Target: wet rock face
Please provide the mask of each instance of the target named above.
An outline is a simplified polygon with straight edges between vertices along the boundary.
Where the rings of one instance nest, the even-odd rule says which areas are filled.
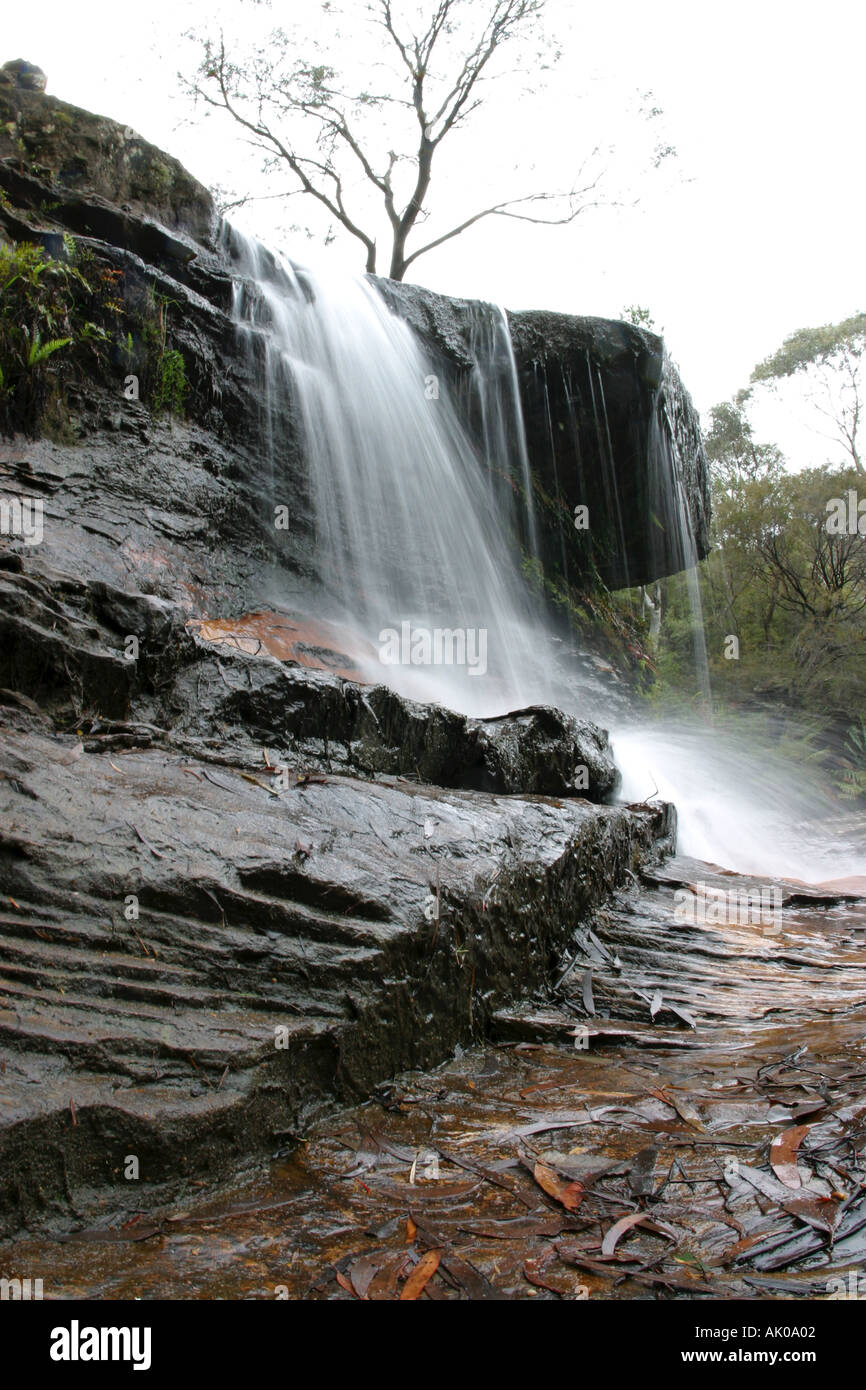
[[[690,531],[696,557],[703,558],[710,549],[709,479],[698,416],[660,337],[627,323],[544,311],[509,312],[507,316],[517,370],[528,452],[536,485],[534,501],[545,570],[579,584],[598,575],[610,589],[628,587],[678,572],[692,563],[682,536]],[[418,287],[379,279],[374,281],[395,312],[407,319],[459,391],[471,368],[472,305]],[[575,507],[588,508],[588,526],[580,530],[575,524]]]
[[[545,564],[578,578],[594,567],[610,589],[629,587],[680,571],[710,552],[710,503],[708,474],[698,416],[659,336],[625,323],[544,312],[509,313],[527,435],[536,441],[533,458],[544,494],[554,501],[545,529]],[[582,531],[574,524],[576,506],[588,507],[588,528]]]
[[[516,795],[579,796],[598,802],[608,798],[619,780],[605,730],[552,708],[534,707],[487,721],[472,719],[443,707],[419,705],[382,686],[364,688],[323,672],[284,668],[279,662],[240,656],[228,649],[222,653],[218,669],[197,662],[185,672],[194,727],[200,727],[200,714],[191,697],[194,680],[197,699],[210,706],[208,718],[270,746],[284,746],[287,739],[306,762],[363,775],[400,775],[438,786]]]
[[[135,1199],[147,1207],[190,1175],[215,1179],[286,1144],[314,1116],[343,1099],[357,1098],[402,1067],[430,1065],[485,1032],[492,1013],[544,984],[586,910],[671,842],[670,810],[606,806],[616,777],[605,733],[590,723],[541,707],[482,721],[274,656],[250,638],[194,621],[205,613],[239,611],[283,557],[260,546],[251,489],[255,459],[222,447],[201,425],[155,422],[140,404],[124,408],[124,429],[110,428],[111,397],[97,393],[82,405],[83,444],[71,447],[42,440],[0,446],[3,493],[30,494],[44,505],[44,536],[39,546],[3,536],[0,558],[0,1046],[7,1105],[0,1114],[0,1206],[10,1222],[68,1222],[70,1193],[79,1213],[117,1200],[125,1155],[138,1154],[145,1179]]]
[[[240,652],[232,640],[202,640],[177,604],[153,595],[127,592],[100,580],[55,583],[28,570],[0,570],[0,688],[22,693],[61,719],[89,710],[105,720],[122,721],[135,712],[169,731],[198,740],[229,739],[238,750],[278,749],[307,768],[366,776],[405,776],[436,786],[515,795],[579,796],[597,803],[608,799],[619,779],[605,730],[553,708],[534,707],[489,720],[473,719],[444,707],[420,705],[383,686],[363,686],[325,671],[284,663],[264,653]]]
[[[199,611],[238,604],[262,576],[242,511],[227,521],[231,460],[219,468],[200,427],[147,423],[142,410],[139,432],[118,439],[95,429],[85,452],[45,442],[0,448],[5,490],[27,491],[45,500],[45,537],[37,547],[3,537],[0,594],[0,1035],[6,1105],[0,1114],[0,1207],[10,1221],[62,1223],[99,1202],[116,1203],[126,1154],[139,1155],[144,1178],[135,1199],[146,1207],[191,1175],[215,1179],[278,1147],[339,1098],[357,1098],[402,1067],[428,1066],[486,1031],[492,1013],[544,984],[588,908],[669,844],[674,827],[669,809],[604,806],[615,776],[604,731],[544,707],[480,721],[273,657],[222,632],[209,641],[190,620]]]
[[[584,795],[591,801],[603,800],[615,790],[619,774],[613,762],[607,733],[594,725],[568,716],[551,707],[531,707],[494,720],[480,722],[479,740],[483,753],[483,774],[482,789],[503,792],[537,793],[555,796]]]
[[[668,812],[440,789],[402,778],[310,774],[310,763],[286,752],[292,779],[280,791],[260,748],[163,732],[152,726],[83,719],[65,736],[19,696],[0,696],[0,1033],[5,1103],[0,1116],[0,1205],[8,1224],[66,1221],[71,1195],[81,1215],[95,1201],[123,1201],[123,1164],[130,1153],[142,1164],[135,1202],[145,1208],[190,1177],[218,1177],[282,1144],[337,1099],[359,1098],[399,1068],[427,1066],[484,1033],[493,1011],[545,983],[577,920],[663,844],[673,828]]]

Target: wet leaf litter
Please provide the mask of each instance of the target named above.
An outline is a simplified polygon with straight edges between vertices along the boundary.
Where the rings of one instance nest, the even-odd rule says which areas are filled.
[[[622,898],[597,928],[609,960],[594,950],[591,1014],[585,1007],[585,971],[569,970],[558,995],[497,1017],[497,1037],[428,1073],[410,1073],[383,1085],[365,1105],[321,1124],[253,1183],[155,1215],[128,1214],[54,1242],[31,1240],[20,1247],[36,1273],[50,1261],[53,1287],[67,1296],[138,1297],[198,1297],[387,1300],[765,1299],[830,1296],[866,1254],[866,903],[792,905],[777,936],[765,937],[750,927],[696,925],[680,938],[676,963],[670,955],[671,899],[658,885]],[[694,1028],[671,1012],[652,1021],[646,1001],[658,993],[694,1016]]]

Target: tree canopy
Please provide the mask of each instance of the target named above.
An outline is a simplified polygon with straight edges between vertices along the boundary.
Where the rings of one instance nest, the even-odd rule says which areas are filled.
[[[774,387],[786,379],[797,377],[803,378],[805,395],[830,429],[830,435],[844,447],[858,472],[864,472],[860,440],[864,401],[862,362],[866,348],[866,313],[859,312],[837,323],[801,329],[787,337],[779,349],[754,368],[751,378],[753,383]]]

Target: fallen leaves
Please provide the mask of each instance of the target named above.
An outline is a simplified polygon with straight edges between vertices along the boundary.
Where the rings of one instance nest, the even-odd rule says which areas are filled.
[[[655,1182],[654,1176],[659,1150],[653,1147],[646,1147],[639,1151],[628,1175],[629,1190],[636,1196],[647,1196],[653,1194]]]
[[[441,1249],[432,1249],[423,1254],[410,1274],[400,1294],[400,1301],[416,1301],[438,1268],[443,1254]]]
[[[696,1110],[685,1097],[677,1093],[654,1087],[650,1093],[672,1108],[686,1123],[699,1132],[705,1132],[706,1128]]]
[[[582,1183],[576,1181],[564,1182],[553,1168],[537,1160],[532,1167],[533,1176],[542,1189],[569,1211],[573,1212],[577,1211],[585,1196],[585,1189]]]
[[[809,1129],[808,1125],[799,1125],[788,1129],[773,1140],[770,1150],[770,1164],[778,1179],[786,1186],[792,1189],[798,1189],[803,1185],[797,1161],[798,1150]]]
[[[635,1226],[648,1220],[651,1214],[645,1211],[631,1213],[621,1218],[606,1232],[602,1244],[602,1255],[608,1257],[614,1254],[617,1243],[624,1234]]]
[[[531,1257],[524,1260],[523,1271],[525,1279],[532,1285],[562,1297],[574,1299],[583,1299],[589,1297],[589,1290],[584,1284],[576,1283],[573,1275],[562,1270],[551,1271],[550,1267],[555,1257],[555,1251],[550,1251],[538,1257]]]

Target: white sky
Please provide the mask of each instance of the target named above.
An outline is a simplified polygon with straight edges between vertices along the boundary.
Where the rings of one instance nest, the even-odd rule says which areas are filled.
[[[549,229],[492,219],[416,264],[410,277],[443,292],[493,299],[511,308],[543,308],[616,317],[632,302],[649,306],[702,411],[746,384],[751,367],[798,327],[836,320],[866,307],[864,288],[863,66],[866,49],[866,6],[851,0],[730,0],[724,5],[675,0],[589,4],[550,0],[566,41],[562,64],[534,101],[504,84],[484,126],[461,137],[463,144],[431,193],[431,205],[456,222],[477,188],[513,193],[514,176],[503,186],[508,164],[520,169],[519,192],[569,174],[594,144],[614,142],[626,176],[645,128],[627,114],[637,90],[651,89],[664,112],[664,134],[679,151],[677,166],[664,165],[637,208],[588,211],[568,227]],[[109,0],[41,0],[37,6],[11,5],[3,16],[3,60],[22,56],[46,69],[49,93],[128,124],[182,160],[202,180],[241,188],[259,161],[237,142],[229,118],[192,121],[177,84],[177,69],[194,65],[179,35],[190,26],[203,31],[218,11],[250,28],[257,16],[236,0],[150,0],[143,6]],[[263,202],[244,217],[267,240],[276,205]],[[292,5],[275,0],[268,24],[290,15]],[[287,253],[309,258],[309,242],[285,243]],[[816,439],[814,462],[822,462],[829,450]]]

